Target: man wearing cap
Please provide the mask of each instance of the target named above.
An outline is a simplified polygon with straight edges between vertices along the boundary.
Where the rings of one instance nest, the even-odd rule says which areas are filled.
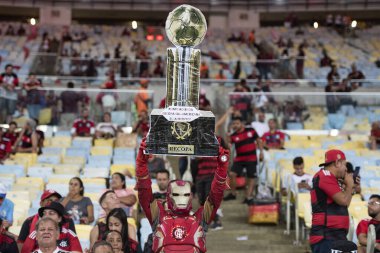
[[[60,233],[59,230],[59,226],[57,222],[51,218],[47,217],[44,217],[37,222],[36,227],[36,239],[38,243],[39,249],[32,252],[35,253],[62,253],[69,252],[63,250],[58,247],[57,246],[57,241],[59,238]]]
[[[75,233],[71,230],[64,227],[65,219],[64,215],[65,211],[64,207],[60,203],[56,202],[51,202],[50,204],[44,207],[41,207],[38,211],[40,218],[49,217],[53,220],[58,223],[59,227],[59,231],[60,231],[58,239],[58,246],[60,249],[68,251],[74,253],[82,253],[82,249],[78,238]],[[38,232],[36,230],[29,234],[28,238],[26,239],[22,248],[21,253],[28,253],[32,252],[38,248],[37,237]],[[36,227],[37,230],[37,224]]]
[[[40,217],[38,213],[28,218],[23,222],[17,242],[19,249],[20,251],[25,241],[29,235],[31,233],[35,230],[35,226],[38,221]],[[58,201],[58,200],[63,197],[57,192],[53,190],[45,190],[41,196],[40,203],[40,207],[44,207],[48,205],[50,205],[50,203]],[[66,222],[63,225],[63,227],[67,228],[75,232],[75,226],[72,220],[72,219],[64,217]]]
[[[3,221],[2,223],[2,227],[6,229],[11,226],[13,222],[13,218],[14,204],[12,201],[6,198],[6,194],[7,192],[4,184],[0,184],[0,217]]]
[[[347,172],[345,154],[339,150],[330,150],[325,153],[325,163],[318,165],[323,168],[313,176],[313,187],[311,191],[312,215],[312,227],[310,233],[310,242],[313,253],[324,253],[331,252],[333,242],[339,240],[346,240],[349,227],[348,207],[351,201],[354,187],[353,175]],[[338,180],[342,181],[341,185]]]
[[[369,225],[373,225],[375,226],[376,236],[375,253],[379,253],[380,251],[380,195],[374,194],[376,195],[371,195],[368,202],[368,215],[373,219],[365,219],[360,221],[357,227],[356,232],[358,240],[361,246],[360,248],[361,252],[366,252],[367,240],[368,229]]]

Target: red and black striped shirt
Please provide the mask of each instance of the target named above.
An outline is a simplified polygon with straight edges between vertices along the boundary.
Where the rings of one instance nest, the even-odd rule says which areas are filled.
[[[339,205],[333,201],[333,195],[342,191],[335,176],[328,170],[321,169],[318,173],[316,173],[313,179],[313,187],[310,193],[311,194],[312,212],[312,226],[310,234],[310,244],[315,244],[324,239],[335,240],[346,240],[349,227],[348,207]]]
[[[217,158],[218,157],[199,157],[197,163],[197,178],[213,177],[216,169],[218,165]],[[227,149],[228,147],[223,138],[217,136],[218,141],[223,148]]]
[[[256,141],[259,137],[256,131],[252,128],[247,127],[241,132],[234,132],[231,136],[231,143],[235,144],[236,156],[233,162],[253,162],[257,161],[256,146]]]

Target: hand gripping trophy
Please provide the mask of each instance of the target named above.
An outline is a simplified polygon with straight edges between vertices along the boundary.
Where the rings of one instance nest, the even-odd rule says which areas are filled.
[[[157,152],[154,148],[167,148],[167,142],[161,146],[156,146],[149,135],[145,141],[145,137],[140,146],[136,162],[136,173],[137,181],[136,188],[138,192],[140,203],[152,227],[153,235],[152,252],[169,253],[179,252],[188,253],[200,253],[206,252],[206,240],[204,230],[204,226],[213,220],[217,210],[220,206],[223,197],[223,193],[227,186],[226,182],[229,156],[229,151],[224,149],[216,143],[216,154],[213,153],[214,145],[194,149],[197,155],[201,149],[202,155],[217,156],[217,166],[209,194],[203,206],[202,206],[191,215],[192,203],[191,182],[180,180],[170,180],[165,200],[158,200],[153,198],[149,173],[147,165],[149,157],[145,150]],[[194,45],[202,40],[206,29],[204,18],[200,10],[188,5],[181,5],[172,11],[169,15],[166,25],[167,30],[174,31],[175,36],[170,37],[172,41],[182,46],[168,50],[168,73],[172,73],[167,80],[168,96],[166,100],[167,109],[174,105],[173,111],[188,112],[183,108],[192,108],[197,107],[198,97],[199,77],[197,69],[193,69],[195,64],[199,64],[199,50],[192,49],[189,45]],[[175,125],[174,129],[170,129],[170,135],[172,131],[182,137],[175,145],[194,145],[190,143],[181,144],[181,141],[187,140],[188,135],[193,136],[194,129],[189,131],[187,123],[192,127],[198,127],[195,131],[204,130],[202,120],[209,121],[204,128],[212,125],[213,118],[206,112],[200,112],[200,117],[190,122],[179,120],[171,122],[157,112],[152,111],[153,122],[161,126],[170,125]],[[175,113],[173,117],[186,118],[187,114]],[[196,145],[202,145],[203,139],[197,139]],[[209,131],[210,139],[215,138],[212,131]],[[182,151],[175,151],[181,154],[189,154]],[[174,85],[177,89],[168,89]],[[148,138],[152,147],[148,147]],[[164,128],[160,130],[168,134]],[[172,76],[180,78],[175,80]]]
[[[215,118],[211,111],[198,111],[199,103],[200,59],[201,51],[193,48],[202,42],[207,30],[206,20],[201,11],[189,5],[182,5],[171,12],[166,21],[166,32],[169,39],[176,47],[167,49],[167,81],[166,88],[167,92],[165,109],[154,109],[151,114],[151,123],[150,130],[147,136],[147,153],[152,154],[187,155],[204,156],[218,156],[218,142],[214,134],[215,126]]]

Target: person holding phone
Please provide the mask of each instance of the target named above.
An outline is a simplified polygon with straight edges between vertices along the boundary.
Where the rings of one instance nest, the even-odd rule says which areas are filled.
[[[348,207],[351,202],[354,189],[353,173],[347,173],[346,160],[345,154],[340,150],[333,150],[325,152],[325,162],[319,165],[322,169],[313,176],[313,186],[311,191],[312,215],[312,226],[310,232],[310,237],[309,241],[312,249],[312,253],[322,253],[331,252],[332,245],[335,241],[342,240],[347,240],[347,235],[349,227],[349,218]],[[342,179],[342,183],[338,182]]]
[[[312,175],[305,173],[304,168],[304,161],[302,157],[295,157],[293,160],[293,164],[294,172],[291,177],[291,189],[294,191],[296,184],[298,187],[298,192],[302,193],[306,193],[310,191],[312,186]]]

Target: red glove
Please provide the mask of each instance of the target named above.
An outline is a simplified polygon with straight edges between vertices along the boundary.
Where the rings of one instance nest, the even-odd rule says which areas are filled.
[[[224,147],[219,146],[218,165],[218,167],[216,173],[219,177],[224,179],[227,177],[227,173],[229,162],[230,153],[229,150],[222,148]]]
[[[146,138],[143,138],[140,145],[136,161],[136,176],[139,178],[145,177],[145,176],[149,175],[148,166],[147,168],[148,160],[149,156],[143,153],[146,148]]]

